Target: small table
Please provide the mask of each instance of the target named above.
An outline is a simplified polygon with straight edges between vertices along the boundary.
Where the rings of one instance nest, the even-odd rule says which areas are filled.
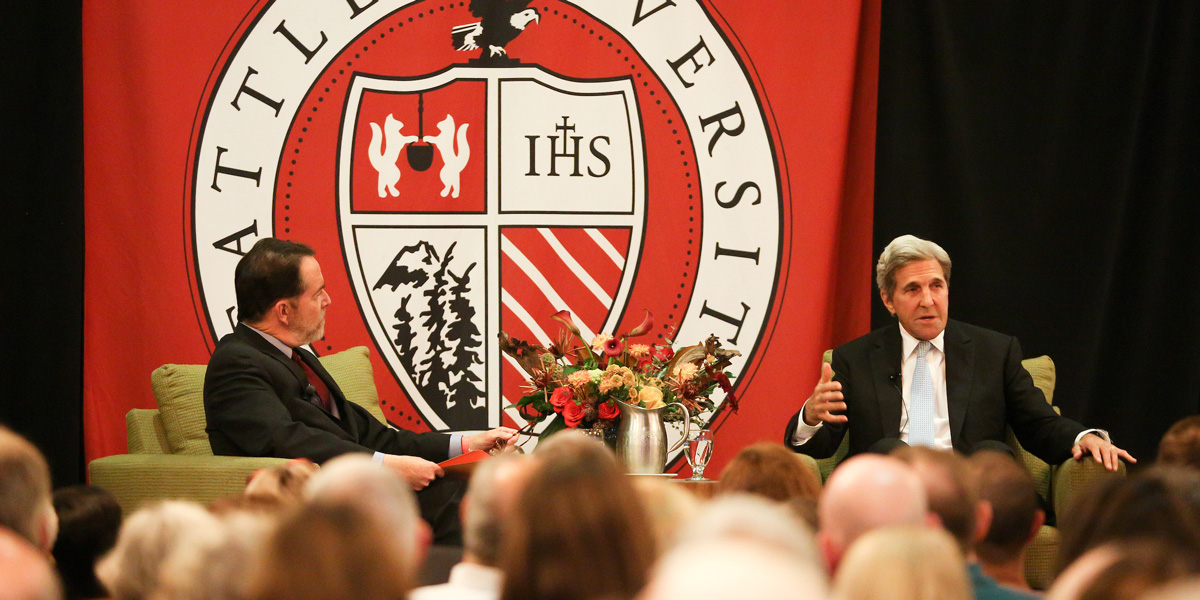
[[[672,483],[680,485],[700,498],[706,500],[712,498],[716,493],[718,488],[716,480],[694,481],[682,478],[668,480]]]

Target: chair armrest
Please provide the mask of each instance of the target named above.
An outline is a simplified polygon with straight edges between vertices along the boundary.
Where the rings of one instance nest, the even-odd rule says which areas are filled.
[[[88,466],[90,484],[104,488],[116,497],[126,515],[142,506],[164,499],[183,499],[206,504],[216,499],[239,494],[244,490],[247,477],[256,470],[285,463],[286,459],[258,457],[202,456],[159,454],[137,455],[125,454],[105,457],[94,460]]]
[[[126,417],[127,429],[127,450],[129,454],[169,454],[170,452],[164,428],[158,409],[133,409],[128,412]]]
[[[1055,513],[1061,518],[1078,498],[1103,481],[1113,477],[1124,477],[1126,473],[1126,466],[1123,461],[1119,461],[1118,471],[1112,472],[1107,470],[1090,456],[1085,456],[1080,460],[1068,459],[1056,467],[1053,477],[1052,489]]]

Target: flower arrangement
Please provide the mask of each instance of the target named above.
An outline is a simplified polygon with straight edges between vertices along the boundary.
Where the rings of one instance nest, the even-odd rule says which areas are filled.
[[[738,407],[727,368],[740,352],[722,348],[717,336],[711,336],[703,343],[676,349],[668,337],[666,345],[631,343],[630,339],[648,335],[653,325],[653,317],[648,310],[641,325],[618,337],[601,333],[587,344],[567,311],[561,311],[550,317],[563,326],[549,348],[515,339],[503,332],[499,334],[501,350],[516,360],[529,377],[529,393],[512,405],[528,420],[528,429],[550,417],[554,419],[541,435],[546,436],[566,428],[609,430],[615,428],[623,403],[651,409],[678,402],[687,407],[696,424],[703,425],[699,415],[716,407],[710,397],[718,387],[723,391],[732,410],[736,412]],[[671,405],[664,413],[664,422],[683,421],[682,411]]]

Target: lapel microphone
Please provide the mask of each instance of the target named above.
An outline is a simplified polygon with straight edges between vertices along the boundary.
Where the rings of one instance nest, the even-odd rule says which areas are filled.
[[[304,392],[309,401],[315,404],[319,407],[323,408],[321,399],[315,387],[309,382],[306,387]]]

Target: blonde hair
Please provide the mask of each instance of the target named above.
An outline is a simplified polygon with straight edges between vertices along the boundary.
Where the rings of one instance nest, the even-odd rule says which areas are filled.
[[[180,545],[200,543],[206,536],[216,535],[220,527],[219,520],[197,504],[173,501],[158,504],[138,510],[123,524],[114,549],[101,559],[96,566],[97,577],[115,600],[148,600],[158,588],[161,566]]]
[[[839,565],[834,584],[835,596],[842,600],[971,600],[973,596],[965,562],[954,540],[944,530],[928,527],[889,527],[867,533],[854,543]]]

